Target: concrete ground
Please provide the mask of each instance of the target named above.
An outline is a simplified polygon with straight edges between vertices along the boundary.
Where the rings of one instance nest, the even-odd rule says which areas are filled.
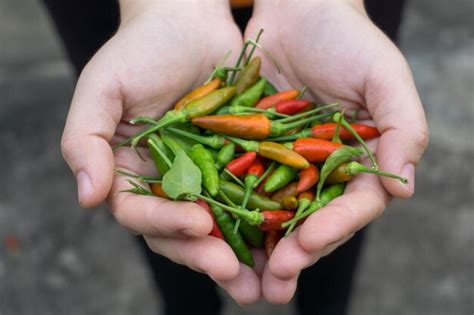
[[[53,314],[156,314],[159,303],[142,256],[129,235],[116,224],[103,207],[92,210],[82,210],[77,206],[75,182],[61,157],[58,144],[74,83],[71,71],[47,16],[37,0],[0,0],[0,162],[3,178],[0,191],[0,315]],[[350,314],[474,314],[474,169],[470,164],[474,159],[474,28],[472,20],[473,0],[411,0],[408,5],[402,30],[401,46],[413,69],[426,110],[431,130],[431,144],[418,170],[416,197],[407,201],[396,200],[371,227],[358,272]],[[289,314],[292,306],[272,306],[262,302],[243,310],[227,299],[226,314]],[[19,241],[18,249],[14,250],[9,235],[15,235]]]

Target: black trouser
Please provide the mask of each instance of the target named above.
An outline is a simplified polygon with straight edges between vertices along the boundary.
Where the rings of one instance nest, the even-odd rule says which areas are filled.
[[[300,314],[339,314],[345,314],[348,304],[353,277],[364,236],[364,232],[360,231],[353,238],[330,255],[321,259],[317,264],[303,271],[299,279],[296,301]],[[117,0],[72,0],[68,1],[60,0],[43,0],[50,11],[71,61],[78,74],[98,49],[116,30],[118,23],[118,11]],[[189,314],[193,313],[211,315],[220,313],[221,307],[221,302],[217,294],[215,283],[205,275],[193,271],[183,266],[178,265],[165,258],[150,251],[142,239],[137,238],[144,251],[165,304],[165,314],[172,315]],[[370,0],[365,2],[369,13],[375,23],[395,42],[404,0]],[[242,30],[251,16],[251,9],[234,10],[234,17]]]

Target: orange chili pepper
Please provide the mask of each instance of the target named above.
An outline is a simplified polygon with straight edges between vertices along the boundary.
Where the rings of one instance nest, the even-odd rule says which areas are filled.
[[[219,87],[221,83],[221,79],[217,78],[208,83],[198,87],[183,97],[176,103],[175,108],[177,110],[179,110],[183,108],[192,101],[196,99],[206,95]]]
[[[298,183],[296,182],[292,182],[286,186],[276,191],[270,198],[275,201],[281,204],[283,203],[283,199],[288,196],[296,196],[297,194],[297,187]]]
[[[325,124],[316,125],[311,128],[312,137],[320,139],[331,140],[334,135],[336,129],[337,123],[323,123]],[[374,127],[362,124],[350,123],[351,127],[359,134],[361,138],[365,139],[369,139],[381,136],[380,135],[379,131]],[[342,126],[340,128],[340,138],[343,140],[355,139],[352,133]]]
[[[329,174],[326,180],[327,183],[332,184],[340,183],[349,181],[353,176],[347,173],[346,168],[348,163],[344,163],[340,165]]]
[[[306,191],[316,184],[318,182],[320,174],[319,170],[315,165],[311,164],[308,168],[301,171],[299,179],[296,190],[299,193]]]
[[[235,115],[229,114],[227,115],[220,115],[197,117],[192,120],[192,123],[202,128],[211,130],[215,132],[231,136],[248,138],[253,139],[265,139],[271,134],[271,121],[264,115],[259,114],[241,115]]]
[[[260,229],[264,231],[278,231],[284,229],[280,226],[285,222],[291,220],[295,214],[293,211],[283,210],[274,210],[270,211],[264,211],[260,213],[263,215],[263,222],[259,226]]]
[[[295,141],[293,145],[293,150],[303,156],[307,161],[312,162],[321,162],[325,161],[330,154],[344,145],[337,143],[325,140],[312,138],[300,138]]]
[[[292,100],[296,98],[299,94],[300,92],[301,91],[297,90],[292,89],[294,90],[289,90],[280,92],[270,96],[263,98],[257,103],[255,107],[258,108],[263,109],[267,109],[283,101]]]
[[[282,237],[282,233],[279,231],[270,231],[266,233],[265,232],[265,236],[264,247],[267,258],[269,258],[277,244]]]
[[[170,199],[168,195],[163,191],[162,186],[163,185],[156,183],[150,184],[152,192],[157,196],[163,198]]]
[[[299,201],[298,200],[295,196],[287,196],[283,198],[283,205],[285,209],[290,210],[294,210],[298,208]]]
[[[273,142],[260,142],[258,149],[259,154],[265,157],[279,162],[286,165],[299,169],[306,169],[309,165],[308,161],[302,156],[296,152],[287,148],[281,144]]]

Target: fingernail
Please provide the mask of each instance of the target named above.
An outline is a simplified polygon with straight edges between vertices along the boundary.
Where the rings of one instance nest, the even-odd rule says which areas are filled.
[[[78,195],[79,203],[82,205],[84,201],[85,200],[93,193],[93,189],[91,180],[88,174],[84,171],[80,171],[77,176],[78,191]]]
[[[408,163],[402,168],[400,176],[405,177],[408,181],[408,183],[404,186],[407,191],[411,194],[415,193],[414,192],[415,184],[415,168],[414,164],[410,163]]]

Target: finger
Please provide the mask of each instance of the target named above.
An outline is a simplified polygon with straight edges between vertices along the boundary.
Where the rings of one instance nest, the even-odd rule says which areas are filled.
[[[166,257],[179,264],[185,265],[196,271],[208,274],[213,280],[223,282],[230,281],[239,276],[240,265],[235,255],[229,246],[223,241],[217,238],[211,236],[207,236],[198,238],[178,239],[174,238],[148,237],[146,235],[145,239],[148,245],[153,251]]]
[[[66,122],[61,142],[63,156],[76,178],[78,187],[78,196],[80,205],[84,207],[92,207],[97,205],[105,199],[110,190],[112,183],[114,162],[111,148],[109,143],[120,120],[122,113],[122,104],[119,85],[111,74],[111,69],[105,69],[91,62],[83,71],[78,81]]]
[[[240,263],[240,270],[238,276],[233,279],[226,281],[216,281],[234,300],[238,304],[242,306],[245,305],[249,305],[255,303],[260,299],[261,295],[261,289],[260,280],[258,276],[254,270],[248,266]]]
[[[291,300],[295,293],[297,287],[297,283],[298,275],[287,280],[282,280],[274,276],[270,271],[268,265],[267,265],[263,272],[262,283],[262,293],[265,298],[269,303],[276,304],[287,304]]]
[[[383,211],[390,198],[384,189],[378,177],[370,174],[359,174],[348,185],[344,194],[331,202],[325,207],[308,217],[299,231],[298,240],[302,248],[308,252],[317,252],[322,250],[328,246],[344,239],[357,231],[380,215]]]
[[[397,52],[390,55],[391,61],[380,60],[372,66],[367,80],[365,93],[369,112],[371,113],[381,134],[379,145],[376,153],[382,170],[401,175],[409,180],[409,184],[403,184],[396,180],[386,178],[382,178],[383,185],[392,195],[403,198],[410,197],[414,191],[415,168],[428,144],[428,129],[424,111],[408,66],[401,54]]]
[[[197,237],[206,235],[211,231],[213,222],[206,210],[191,202],[177,201],[172,201],[154,196],[147,196],[124,192],[119,192],[131,188],[130,184],[124,176],[116,175],[113,184],[111,194],[107,201],[111,212],[120,225],[128,229],[144,235],[175,237],[192,236]]]

